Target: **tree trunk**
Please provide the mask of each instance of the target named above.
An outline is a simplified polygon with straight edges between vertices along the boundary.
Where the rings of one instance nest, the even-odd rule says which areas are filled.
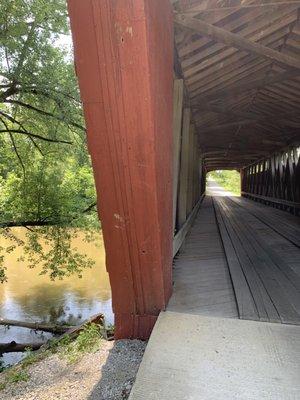
[[[27,328],[35,330],[39,330],[56,334],[59,334],[64,333],[70,329],[73,328],[72,326],[60,325],[51,324],[47,323],[31,322],[12,320],[8,319],[0,318],[0,325],[14,326]]]

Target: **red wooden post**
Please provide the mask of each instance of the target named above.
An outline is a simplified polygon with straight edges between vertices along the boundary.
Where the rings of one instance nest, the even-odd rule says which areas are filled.
[[[171,267],[172,263],[172,175],[173,39],[172,13],[169,0],[69,0],[68,4],[75,52],[75,60],[87,128],[88,145],[92,160],[99,202],[98,208],[102,224],[106,254],[106,263],[110,278],[117,338],[148,338],[160,310],[164,309],[171,293],[172,285]]]

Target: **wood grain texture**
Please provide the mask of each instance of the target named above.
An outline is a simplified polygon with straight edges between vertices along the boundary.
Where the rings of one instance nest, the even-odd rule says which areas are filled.
[[[159,311],[164,308],[171,293],[172,235],[172,155],[173,134],[172,130],[173,66],[173,23],[169,1],[149,1],[69,0],[68,5],[75,51],[75,60],[87,128],[88,146],[92,159],[98,198],[98,207],[102,225],[106,254],[106,264],[111,283],[113,307],[116,320],[116,338],[127,337],[148,337]]]
[[[253,212],[250,207],[250,203],[242,199],[237,200],[233,198],[215,197],[216,206],[226,228],[227,233],[240,263],[241,270],[248,283],[248,289],[246,293],[250,293],[257,309],[257,319],[272,322],[278,322],[300,325],[300,271],[297,265],[300,259],[300,249],[286,239],[285,235],[280,235],[280,228],[274,230]],[[238,280],[233,278],[234,289],[238,303],[245,290],[241,285],[243,281],[243,275]],[[221,230],[221,234],[230,271],[231,271],[231,255],[224,241],[228,239]],[[292,252],[294,258],[292,264],[288,256],[288,250]],[[279,246],[279,253],[274,246],[274,238]],[[241,318],[248,319],[246,315],[240,314]],[[290,219],[288,213],[285,218]],[[281,219],[284,220],[284,214]],[[296,223],[297,217],[294,217]]]
[[[176,222],[177,206],[178,188],[180,161],[181,144],[182,122],[183,104],[184,84],[183,79],[174,79],[173,98],[173,231],[175,230]]]

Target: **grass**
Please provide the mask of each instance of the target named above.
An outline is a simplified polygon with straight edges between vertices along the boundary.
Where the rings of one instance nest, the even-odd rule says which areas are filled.
[[[16,383],[22,381],[28,381],[30,377],[28,373],[24,370],[19,370],[21,371],[16,371],[8,374],[8,382],[11,383]]]
[[[240,195],[240,173],[235,170],[219,170],[217,171],[213,171],[208,174],[208,178],[212,178],[214,180],[221,186],[226,190],[232,192],[233,194]]]
[[[100,326],[96,324],[90,324],[83,329],[79,334],[76,340],[72,342],[66,343],[62,351],[62,355],[67,357],[68,361],[72,363],[77,361],[84,353],[89,353],[97,351],[101,345],[102,334],[101,333]]]
[[[31,349],[26,349],[26,354],[23,360],[13,367],[5,369],[2,374],[3,378],[2,382],[0,382],[0,391],[5,389],[6,385],[10,383],[14,384],[23,381],[28,381],[30,378],[28,367],[36,362],[40,361],[50,355],[57,353],[63,357],[67,358],[68,362],[73,363],[78,361],[86,353],[96,352],[101,346],[103,337],[100,325],[93,323],[83,326],[83,330],[79,334],[75,340],[73,340],[68,336],[64,336],[59,339],[53,339],[49,341],[48,348],[37,352],[32,352]]]

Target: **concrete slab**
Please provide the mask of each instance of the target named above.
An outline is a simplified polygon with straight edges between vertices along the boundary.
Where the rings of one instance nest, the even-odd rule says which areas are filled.
[[[208,317],[197,315],[190,315],[173,312],[161,313],[151,336],[132,391],[129,400],[255,400],[296,400],[300,399],[300,327],[296,326],[267,323],[226,318]]]

